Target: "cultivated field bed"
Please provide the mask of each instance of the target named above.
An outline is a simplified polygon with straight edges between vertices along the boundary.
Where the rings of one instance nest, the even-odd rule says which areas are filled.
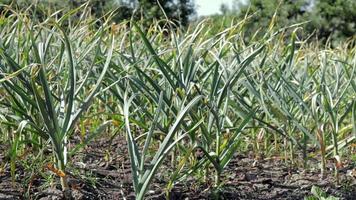
[[[31,17],[31,13],[8,9],[1,17],[0,34],[0,199],[241,199],[355,199],[356,149],[356,58],[355,38],[351,38],[333,48],[299,39],[300,28],[296,25],[276,30],[272,21],[263,37],[250,37],[249,41],[244,41],[244,20],[237,22],[215,34],[210,33],[211,22],[206,20],[184,29],[169,21],[158,21],[148,27],[139,22],[111,23],[112,12],[99,19],[94,18],[83,6],[68,13],[56,12],[41,20]]]

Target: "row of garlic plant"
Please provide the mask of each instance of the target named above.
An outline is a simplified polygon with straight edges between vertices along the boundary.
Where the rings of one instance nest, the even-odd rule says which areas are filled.
[[[68,139],[72,134],[78,121],[89,107],[94,97],[98,94],[101,83],[110,65],[115,41],[112,35],[107,36],[108,28],[105,24],[95,32],[89,31],[93,22],[78,23],[75,27],[68,27],[65,31],[63,23],[68,21],[69,14],[57,19],[51,18],[42,23],[31,20],[26,16],[9,9],[10,16],[4,18],[8,26],[2,25],[0,53],[1,59],[1,84],[5,99],[1,105],[10,111],[2,116],[3,124],[13,127],[17,130],[14,135],[33,133],[39,137],[40,142],[47,143],[48,140],[52,148],[57,169],[57,173],[60,177],[61,186],[66,195],[70,193],[66,172],[66,167],[68,160]],[[16,153],[17,143],[16,139],[11,154]],[[25,142],[33,144],[39,143],[30,138]],[[106,46],[100,44],[107,41]],[[107,126],[108,122],[101,124]],[[99,130],[104,129],[99,126]]]
[[[81,145],[68,150],[67,143],[82,116],[92,103],[106,103],[107,115],[115,116],[113,124],[124,123],[131,165],[134,189],[138,199],[143,199],[158,169],[167,157],[171,157],[174,172],[171,184],[202,170],[208,176],[210,166],[214,168],[216,186],[221,185],[221,175],[242,143],[241,136],[254,140],[256,131],[274,135],[276,149],[281,142],[285,144],[285,156],[293,161],[297,151],[302,151],[305,167],[309,156],[307,149],[316,145],[321,151],[322,174],[325,172],[325,160],[331,148],[336,159],[340,162],[340,148],[347,146],[356,137],[355,112],[355,49],[350,45],[342,49],[324,50],[306,46],[305,41],[299,41],[294,31],[289,40],[270,30],[263,39],[246,44],[243,40],[243,21],[226,29],[215,35],[210,35],[203,22],[183,32],[168,21],[164,27],[156,25],[145,29],[134,23],[111,25],[103,17],[100,28],[96,27],[97,23],[84,12],[77,23],[70,20],[74,11],[59,17],[55,15],[40,23],[31,19],[25,14],[15,12],[6,18],[1,30],[1,86],[2,96],[1,109],[5,111],[1,115],[2,126],[15,130],[12,149],[17,149],[19,142],[42,143],[49,141],[59,170],[63,190],[68,190],[66,171],[67,155],[74,155]],[[110,124],[107,120],[87,138],[93,138]],[[203,152],[202,160],[194,157],[196,149]],[[158,148],[152,154],[151,148]]]

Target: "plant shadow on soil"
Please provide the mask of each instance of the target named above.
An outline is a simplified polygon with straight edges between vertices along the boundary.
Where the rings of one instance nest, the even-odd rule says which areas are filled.
[[[356,163],[347,161],[340,173],[340,184],[336,186],[333,173],[329,170],[325,179],[320,179],[318,168],[302,172],[301,169],[288,167],[285,162],[277,158],[256,160],[251,156],[236,155],[224,172],[223,177],[224,186],[219,191],[219,199],[302,199],[306,196],[311,195],[310,190],[313,185],[318,186],[328,194],[345,199],[356,199],[356,178],[347,173],[356,168]],[[74,199],[135,199],[133,189],[131,185],[131,171],[125,139],[117,135],[113,140],[101,138],[93,142],[74,157],[68,168],[69,181]],[[9,166],[4,164],[5,168],[0,171],[0,199],[39,199],[44,200],[62,199],[62,194],[59,186],[44,187],[45,179],[38,174],[31,175],[21,166],[17,166],[16,172],[17,176],[16,182],[12,183]],[[170,194],[170,199],[212,199],[216,198],[209,185],[198,183],[194,178],[188,178],[185,182],[176,184]],[[164,190],[169,172],[168,164],[164,164],[153,182],[146,199],[166,199]],[[0,144],[0,163],[5,163],[5,146]],[[317,160],[310,159],[309,162],[311,166],[318,166]],[[44,173],[51,173],[42,168]],[[29,180],[29,175],[31,179],[24,184],[24,180]],[[332,168],[331,162],[328,167]]]

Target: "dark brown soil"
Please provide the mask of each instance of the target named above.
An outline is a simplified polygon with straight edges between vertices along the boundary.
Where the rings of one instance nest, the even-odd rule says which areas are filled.
[[[311,195],[310,190],[313,185],[321,187],[327,194],[344,199],[356,200],[356,177],[351,173],[356,167],[356,162],[345,162],[343,168],[340,172],[340,184],[337,184],[332,171],[333,166],[331,162],[327,164],[329,171],[324,179],[320,179],[318,168],[309,167],[305,172],[301,168],[291,167],[282,160],[277,158],[262,159],[257,161],[252,157],[236,155],[223,174],[223,180],[224,184],[219,191],[213,190],[210,184],[189,177],[184,181],[176,184],[170,193],[170,199],[213,199],[218,197],[224,199],[302,199],[306,196]],[[102,138],[93,142],[74,157],[68,167],[68,176],[74,199],[135,199],[131,182],[130,167],[126,144],[123,138],[118,136],[111,140]],[[39,199],[43,200],[62,199],[62,193],[59,185],[50,185],[41,174],[52,174],[44,167],[31,174],[18,162],[16,168],[16,183],[11,183],[10,168],[5,157],[5,146],[0,144],[0,199]],[[146,199],[166,199],[166,187],[170,169],[165,164],[157,175],[149,191]],[[318,166],[318,160],[309,160],[309,166]],[[59,183],[56,179],[53,183]]]

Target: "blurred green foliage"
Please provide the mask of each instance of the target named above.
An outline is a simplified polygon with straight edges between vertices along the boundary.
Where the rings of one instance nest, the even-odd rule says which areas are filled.
[[[84,3],[88,3],[92,15],[98,18],[110,11],[115,11],[113,18],[114,22],[120,22],[131,18],[144,20],[148,26],[155,19],[168,19],[174,22],[178,25],[187,26],[189,23],[190,16],[194,14],[194,2],[191,0],[122,0],[51,0],[0,0],[1,4],[11,5],[12,8],[25,9],[32,5],[36,6],[31,7],[38,18],[42,18],[46,15],[60,9],[67,10],[76,8]]]
[[[305,30],[299,36],[305,39],[306,38],[313,34],[313,38],[325,43],[329,38],[333,41],[337,41],[352,37],[355,37],[356,24],[356,1],[352,0],[251,0],[245,5],[242,0],[236,0],[232,9],[228,10],[223,5],[221,8],[221,12],[226,14],[224,16],[218,15],[214,16],[215,20],[228,24],[232,21],[237,19],[242,20],[246,15],[246,13],[254,15],[245,23],[245,35],[247,41],[256,36],[263,36],[259,34],[266,31],[263,30],[270,28],[272,24],[276,30],[296,24],[306,22],[300,26]]]
[[[214,34],[223,27],[228,27],[233,23],[238,23],[248,15],[253,15],[245,21],[244,28],[246,42],[253,40],[253,37],[263,37],[266,29],[274,28],[276,30],[296,24],[302,23],[303,31],[298,32],[300,38],[304,39],[312,35],[312,39],[324,43],[329,39],[333,42],[343,41],[347,38],[355,38],[356,22],[356,0],[248,0],[235,0],[232,9],[223,3],[220,8],[222,15],[210,16],[212,26],[207,27],[208,31]],[[150,25],[153,20],[168,19],[180,25],[185,26],[189,25],[195,14],[194,0],[90,0],[88,4],[90,8],[92,16],[98,18],[102,16],[110,10],[115,10],[113,21],[118,22],[129,19],[142,20],[145,25]],[[76,8],[89,0],[0,0],[0,3],[13,5],[12,7],[21,9],[28,8],[31,4],[36,5],[33,11],[34,15],[40,19],[58,9],[62,9],[66,10]]]

